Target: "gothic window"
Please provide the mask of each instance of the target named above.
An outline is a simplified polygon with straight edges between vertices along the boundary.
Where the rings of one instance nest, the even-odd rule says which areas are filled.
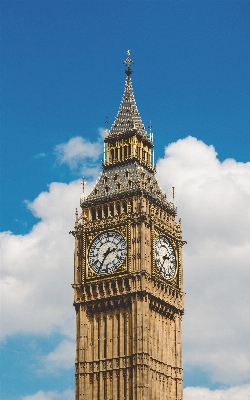
[[[104,209],[104,214],[105,218],[108,218],[108,208],[105,204]]]
[[[125,214],[127,214],[127,204],[125,201],[123,204],[123,209]]]
[[[96,196],[98,193],[98,189],[95,188],[94,192]]]
[[[100,208],[98,208],[98,219],[102,219],[102,209]]]
[[[127,395],[126,397],[127,391],[127,380],[126,373],[124,370],[124,377],[123,375],[124,383],[124,399],[126,399]]]
[[[120,316],[119,314],[115,317],[117,317],[117,355],[119,358],[120,354]]]
[[[124,146],[124,157],[126,160],[127,156],[127,151],[128,147],[126,146]]]
[[[107,186],[105,186],[105,192],[108,193],[109,189],[109,187]]]
[[[130,171],[126,170],[125,175],[128,179],[129,176],[129,172]]]
[[[108,179],[108,177],[106,176],[104,176],[104,183],[107,183]]]
[[[120,380],[119,371],[117,371],[117,400],[120,400]]]
[[[103,318],[104,335],[104,339],[103,343],[104,349],[103,347],[104,353],[103,355],[105,359],[107,356],[107,319],[105,315]]]
[[[104,380],[103,384],[104,382],[104,400],[107,400],[107,378],[105,374],[103,377],[103,382]]]
[[[128,354],[127,353],[126,348],[127,350],[127,322],[126,313],[123,314],[124,330],[124,339],[123,337],[124,341],[124,355]]]
[[[111,152],[111,161],[113,164],[114,158],[114,149],[112,149]]]
[[[117,189],[120,189],[121,187],[121,185],[119,181],[117,184]]]
[[[101,338],[100,333],[100,319],[98,316],[97,321],[97,336],[98,344],[97,348],[98,352],[98,359],[100,359],[100,342]]]
[[[110,210],[111,216],[114,216],[114,204],[110,204]]]
[[[97,374],[97,399],[100,400],[100,375],[98,376]]]
[[[121,214],[121,207],[119,202],[116,206],[118,216],[119,215]]]
[[[96,210],[94,209],[92,209],[92,220],[96,220]]]
[[[117,180],[118,178],[118,173],[116,172],[114,176],[114,180]]]

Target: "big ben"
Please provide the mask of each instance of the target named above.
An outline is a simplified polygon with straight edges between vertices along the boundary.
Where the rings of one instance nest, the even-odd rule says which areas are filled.
[[[183,292],[182,241],[181,222],[176,222],[177,209],[174,203],[169,201],[159,186],[155,174],[152,132],[147,133],[138,111],[132,86],[132,61],[128,50],[126,61],[126,72],[125,88],[119,110],[110,130],[107,129],[104,141],[104,155],[101,175],[95,186],[88,196],[81,195],[81,213],[76,212],[76,220],[73,234],[75,238],[74,273],[74,303],[76,315],[75,400],[183,400],[182,344],[181,323],[183,312]]]

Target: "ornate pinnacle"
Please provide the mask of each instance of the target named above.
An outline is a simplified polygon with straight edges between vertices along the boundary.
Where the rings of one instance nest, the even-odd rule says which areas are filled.
[[[130,76],[132,73],[132,71],[130,67],[133,62],[131,58],[130,57],[130,50],[128,50],[127,53],[127,57],[125,61],[124,62],[125,66],[126,64],[128,68],[129,69],[125,70],[125,73],[128,75],[126,76]]]
[[[84,194],[85,181],[83,176],[82,178],[82,183],[81,181],[82,187],[82,193]]]

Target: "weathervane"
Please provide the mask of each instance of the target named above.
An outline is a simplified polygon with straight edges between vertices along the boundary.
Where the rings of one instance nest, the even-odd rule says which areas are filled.
[[[125,70],[125,72],[128,76],[132,74],[132,71],[130,67],[133,62],[131,58],[130,57],[130,50],[128,50],[127,53],[127,57],[125,61],[124,62],[125,66],[126,64],[128,68],[129,69]]]

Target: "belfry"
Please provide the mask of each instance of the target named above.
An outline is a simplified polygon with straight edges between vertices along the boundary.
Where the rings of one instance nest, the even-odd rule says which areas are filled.
[[[180,222],[175,221],[177,213],[175,204],[169,201],[159,186],[156,178],[153,151],[153,135],[151,131],[147,133],[140,116],[134,97],[131,78],[131,58],[128,50],[126,61],[126,77],[124,94],[115,120],[109,131],[107,128],[104,143],[104,155],[101,175],[91,193],[85,198],[83,193],[80,200],[81,213],[76,212],[76,220],[73,234],[75,238],[74,273],[74,302],[76,316],[75,400],[183,400],[182,346],[181,323],[183,312],[183,281],[182,250],[183,242]]]

